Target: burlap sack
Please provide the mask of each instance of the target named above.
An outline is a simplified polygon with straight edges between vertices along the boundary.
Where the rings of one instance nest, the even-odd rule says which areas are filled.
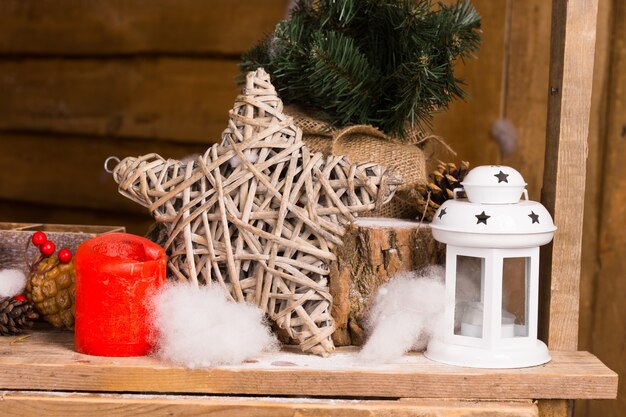
[[[310,149],[329,155],[345,155],[351,162],[374,162],[386,166],[402,176],[404,183],[397,191],[393,199],[381,208],[363,215],[371,217],[387,217],[413,219],[418,215],[416,205],[407,200],[406,191],[414,188],[417,183],[425,183],[427,179],[425,154],[421,147],[430,137],[415,129],[408,132],[408,137],[402,142],[386,135],[378,129],[368,125],[355,125],[340,129],[333,128],[323,121],[308,117],[304,112],[292,106],[287,106],[283,111],[293,117],[296,125],[302,129],[304,141]]]

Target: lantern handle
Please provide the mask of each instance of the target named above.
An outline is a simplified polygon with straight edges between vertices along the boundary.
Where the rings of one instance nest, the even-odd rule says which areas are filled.
[[[457,188],[453,189],[453,199],[458,199],[457,194],[463,192],[464,192],[464,188]]]

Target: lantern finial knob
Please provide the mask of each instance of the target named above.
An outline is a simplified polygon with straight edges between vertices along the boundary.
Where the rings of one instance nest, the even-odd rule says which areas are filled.
[[[480,166],[473,169],[467,174],[462,183],[469,201],[473,203],[490,204],[511,204],[518,203],[526,185],[523,177],[518,171],[511,167],[492,165],[490,166]]]

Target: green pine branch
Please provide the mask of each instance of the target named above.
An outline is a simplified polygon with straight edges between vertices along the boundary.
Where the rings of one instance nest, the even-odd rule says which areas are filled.
[[[272,35],[244,54],[241,69],[243,73],[261,66],[271,74],[275,85],[286,104],[295,103],[321,112],[328,121],[337,126],[353,123],[374,125],[389,134],[403,136],[407,123],[429,129],[434,112],[446,110],[452,100],[466,97],[462,81],[453,75],[457,60],[472,59],[481,45],[480,17],[469,0],[463,0],[451,5],[435,4],[429,0],[300,0],[292,12],[290,18],[279,23]]]

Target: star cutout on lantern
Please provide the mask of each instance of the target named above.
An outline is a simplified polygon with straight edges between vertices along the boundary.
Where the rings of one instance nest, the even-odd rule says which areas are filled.
[[[438,218],[441,219],[442,219],[443,216],[447,214],[446,208],[442,208],[444,209],[441,209],[438,215]]]
[[[503,182],[508,183],[508,179],[509,174],[506,174],[500,170],[498,174],[494,174],[495,177],[498,178],[498,183],[499,183]]]
[[[255,303],[306,352],[326,355],[334,349],[331,337],[335,326],[331,313],[332,298],[329,288],[329,263],[335,259],[333,248],[341,243],[345,225],[354,220],[356,214],[374,209],[391,199],[396,188],[402,181],[375,163],[353,164],[341,156],[328,156],[310,151],[302,140],[302,132],[283,111],[283,105],[264,69],[248,73],[243,94],[238,97],[230,114],[228,126],[222,135],[222,143],[211,146],[204,155],[187,162],[163,158],[155,154],[123,159],[112,172],[121,194],[149,208],[156,221],[166,229],[167,241],[163,244],[169,255],[168,268],[175,279],[199,285],[222,285],[235,301]]]
[[[480,214],[474,216],[477,218],[477,223],[475,224],[479,224],[483,223],[483,224],[487,225],[487,219],[491,217],[492,216],[486,215],[485,211],[484,211]]]
[[[535,223],[539,224],[539,215],[534,213],[535,212],[531,211],[531,214],[527,215],[532,219],[532,224],[536,224]]]

